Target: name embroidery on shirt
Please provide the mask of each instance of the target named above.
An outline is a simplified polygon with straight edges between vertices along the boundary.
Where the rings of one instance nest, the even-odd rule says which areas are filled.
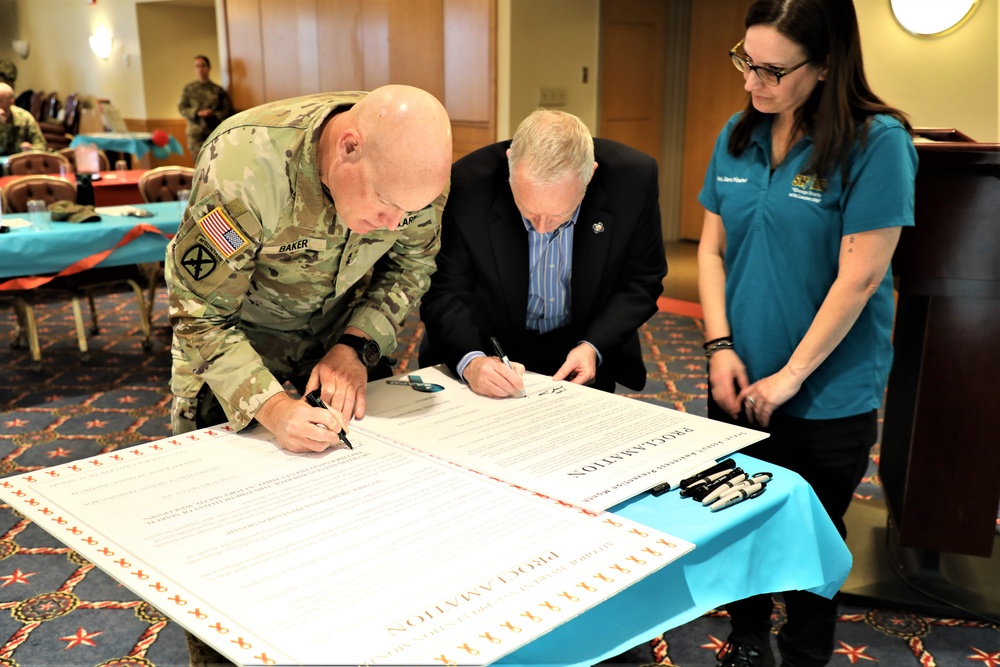
[[[822,193],[827,189],[827,180],[818,178],[813,174],[800,174],[795,175],[792,181],[792,188],[789,197],[790,197],[819,204],[822,200]]]
[[[400,229],[405,227],[411,224],[418,217],[418,213],[410,213],[403,216],[397,228]]]

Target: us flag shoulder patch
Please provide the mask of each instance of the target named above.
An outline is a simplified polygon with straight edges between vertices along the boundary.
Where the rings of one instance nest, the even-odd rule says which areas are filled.
[[[221,207],[216,207],[206,215],[197,221],[204,234],[223,255],[228,258],[234,255],[247,245],[248,241],[237,229]]]

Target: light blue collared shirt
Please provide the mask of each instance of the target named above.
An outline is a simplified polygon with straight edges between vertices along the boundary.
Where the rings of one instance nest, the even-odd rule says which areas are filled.
[[[570,282],[572,271],[573,243],[575,225],[580,209],[579,204],[571,218],[554,231],[547,233],[539,233],[530,222],[522,216],[522,221],[528,232],[529,256],[529,286],[526,316],[526,330],[545,333],[567,325],[570,321]]]
[[[528,233],[529,253],[529,279],[528,302],[526,314],[526,329],[540,333],[545,333],[570,324],[570,283],[572,274],[573,242],[575,226],[581,207],[579,204],[570,219],[552,232],[544,234],[537,231],[528,219],[521,217]],[[458,377],[464,381],[464,372],[468,364],[475,358],[488,355],[482,351],[476,350],[466,354],[457,365]],[[593,347],[597,355],[597,366],[604,361],[599,350],[587,341],[582,341]]]

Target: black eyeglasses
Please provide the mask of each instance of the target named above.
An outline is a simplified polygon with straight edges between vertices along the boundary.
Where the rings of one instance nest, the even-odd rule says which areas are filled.
[[[811,58],[797,65],[787,68],[777,69],[770,67],[753,65],[750,58],[739,54],[736,50],[743,44],[744,40],[741,40],[728,52],[734,65],[739,71],[745,74],[752,72],[756,74],[765,85],[772,86],[778,86],[782,78],[809,63]]]

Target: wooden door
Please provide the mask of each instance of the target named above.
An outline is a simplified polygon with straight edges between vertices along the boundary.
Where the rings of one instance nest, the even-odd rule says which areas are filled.
[[[605,0],[601,2],[599,122],[598,135],[629,145],[659,159],[661,151],[663,79],[667,8],[664,0]]]
[[[743,107],[746,98],[742,75],[733,67],[727,52],[743,37],[745,16],[751,0],[714,0],[692,2],[686,111],[685,118],[684,151],[681,202],[680,239],[699,240],[705,212],[697,200],[710,159],[716,138],[728,118]]]

